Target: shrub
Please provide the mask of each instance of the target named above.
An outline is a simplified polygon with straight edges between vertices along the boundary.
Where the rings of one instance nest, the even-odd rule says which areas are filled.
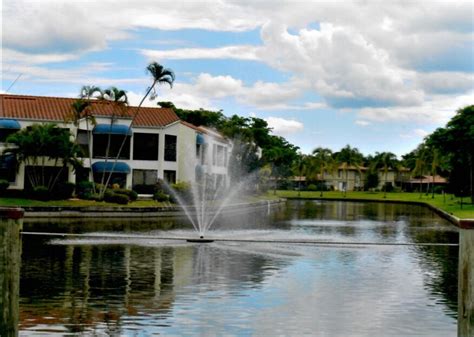
[[[137,192],[136,192],[132,190],[117,188],[119,189],[113,189],[112,191],[116,194],[122,194],[128,196],[129,200],[134,201],[136,201],[138,196]]]
[[[307,190],[310,191],[317,191],[318,189],[318,187],[314,184],[310,184],[307,186]]]
[[[171,186],[176,192],[180,193],[184,193],[190,190],[190,184],[187,182],[178,182],[171,185]]]
[[[90,200],[93,193],[93,183],[88,181],[80,181],[76,186],[76,195],[81,199]]]
[[[446,189],[445,186],[434,186],[434,192],[437,194],[442,194],[445,189]]]
[[[51,199],[50,194],[50,193],[47,187],[43,186],[37,186],[35,187],[34,187],[30,193],[31,193],[31,198],[37,200],[43,201],[47,201]]]
[[[61,182],[56,185],[56,186],[53,191],[53,198],[58,200],[62,200],[71,198],[73,194],[75,188],[75,184],[70,182]]]
[[[111,201],[110,201],[113,197],[115,194],[113,190],[109,189],[108,189],[104,192],[103,199],[103,200],[109,202],[113,202]]]
[[[154,194],[153,199],[159,202],[166,202],[170,200],[170,196],[162,191],[158,191]]]
[[[0,192],[2,195],[6,191],[10,184],[7,180],[1,179],[0,180]]]
[[[109,189],[105,191],[104,196],[104,201],[112,203],[123,204],[129,204],[127,203],[131,200],[130,199],[127,194],[116,193],[112,190]]]

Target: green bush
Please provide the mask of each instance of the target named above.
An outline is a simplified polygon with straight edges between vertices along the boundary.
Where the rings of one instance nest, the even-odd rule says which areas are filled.
[[[442,194],[443,192],[444,190],[445,192],[446,187],[444,186],[434,186],[434,192],[437,194]]]
[[[124,205],[128,204],[130,200],[128,196],[124,194],[116,193],[114,193],[108,202],[110,202]]]
[[[90,200],[92,196],[93,192],[93,183],[88,181],[80,181],[76,186],[76,195],[81,199]]]
[[[184,193],[190,190],[191,187],[189,183],[187,182],[178,182],[171,185],[171,186],[176,192],[180,193]]]
[[[313,184],[309,184],[306,189],[308,190],[306,191],[317,191],[318,189],[317,185]]]
[[[103,200],[107,202],[111,202],[110,200],[112,199],[115,194],[112,189],[108,189],[104,192],[103,199]]]
[[[70,182],[61,182],[56,185],[56,186],[53,191],[52,196],[54,199],[59,200],[63,200],[71,198],[73,194],[75,188],[75,184]]]
[[[138,196],[137,192],[136,192],[132,190],[124,189],[120,189],[120,188],[118,189],[113,189],[112,191],[116,194],[122,194],[128,196],[129,200],[132,201],[136,201]]]
[[[51,198],[51,194],[47,187],[43,186],[36,186],[30,191],[31,195],[31,198],[35,200],[46,201],[50,200]]]
[[[10,184],[7,180],[1,179],[0,180],[0,193],[2,194],[6,191]]]
[[[114,190],[111,190],[109,189],[105,191],[103,200],[110,203],[125,204],[129,204],[127,203],[131,200],[130,199],[127,195],[119,193],[115,193]]]
[[[170,200],[170,196],[162,191],[158,191],[154,194],[153,199],[159,202],[166,202]]]

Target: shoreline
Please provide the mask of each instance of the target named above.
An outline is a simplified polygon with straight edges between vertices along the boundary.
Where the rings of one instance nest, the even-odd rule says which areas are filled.
[[[302,197],[286,197],[286,199],[291,200],[309,200],[332,201],[362,202],[386,203],[415,205],[427,207],[433,211],[438,215],[443,218],[447,220],[459,228],[464,229],[474,229],[474,219],[462,219],[455,216],[429,203],[421,201],[388,200],[378,199],[338,198]]]
[[[91,218],[139,218],[168,217],[181,216],[184,214],[182,206],[173,205],[168,206],[146,207],[114,206],[110,207],[76,206],[35,206],[13,207],[0,207],[0,209],[21,209],[23,217],[28,219],[37,218],[45,219],[48,218],[68,218],[72,219]],[[287,200],[308,200],[331,201],[356,202],[369,202],[417,205],[427,207],[433,211],[439,216],[447,220],[458,228],[465,229],[474,229],[474,219],[465,219],[459,218],[429,203],[421,201],[389,200],[358,198],[349,198],[291,197],[283,197],[273,200],[262,200],[253,202],[233,204],[226,206],[223,210],[241,209],[259,207],[271,207],[275,205],[283,203]],[[193,207],[188,208],[192,211]]]

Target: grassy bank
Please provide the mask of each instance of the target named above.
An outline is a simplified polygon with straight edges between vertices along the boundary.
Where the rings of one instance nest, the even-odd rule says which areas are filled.
[[[386,199],[383,192],[347,192],[346,199],[386,201],[420,202],[430,204],[451,214],[462,219],[474,219],[474,205],[470,204],[466,204],[471,200],[467,198],[463,198],[463,204],[461,209],[461,199],[448,194],[444,196],[436,193],[433,199],[431,195],[422,194],[420,199],[420,193],[413,193],[399,192],[387,193]],[[320,198],[320,192],[300,191],[302,192],[294,191],[278,190],[276,196],[286,198]],[[330,191],[332,192],[323,192],[323,199],[344,199],[342,192]],[[274,197],[273,192],[268,192],[268,195]]]
[[[423,194],[420,199],[420,193],[387,193],[386,199],[383,192],[348,192],[345,198],[341,192],[324,192],[322,199],[346,199],[384,201],[420,202],[430,204],[451,214],[462,219],[474,219],[474,205],[466,203],[470,201],[468,198],[463,198],[463,204],[461,209],[461,199],[457,198],[452,195],[444,195],[435,194],[434,198],[430,195]],[[48,206],[71,207],[124,207],[121,205],[104,202],[98,202],[90,200],[68,200],[42,201],[19,198],[0,198],[0,206],[21,207],[43,207]],[[272,200],[280,198],[309,198],[320,199],[320,192],[301,191],[300,193],[294,191],[278,190],[276,195],[271,191],[264,195],[256,197],[251,197],[244,201],[251,202],[255,202],[263,200]],[[171,205],[168,203],[162,203],[151,200],[141,200],[130,202],[126,207],[165,207]]]

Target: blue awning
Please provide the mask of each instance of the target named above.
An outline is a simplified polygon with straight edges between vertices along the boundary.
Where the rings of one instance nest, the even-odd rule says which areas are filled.
[[[114,173],[125,173],[127,174],[131,172],[131,170],[128,164],[121,162],[114,163],[113,161],[109,162],[97,162],[92,165],[92,171],[95,173],[111,172]]]
[[[109,125],[111,124],[98,124],[94,127],[93,132],[95,134],[107,134],[122,135],[126,135],[131,136],[132,134],[132,129],[125,125],[115,124]]]
[[[201,134],[197,134],[196,139],[196,144],[205,144],[205,139],[203,135]]]
[[[0,129],[12,129],[17,130],[21,129],[21,127],[18,121],[14,119],[12,119],[0,118]]]

